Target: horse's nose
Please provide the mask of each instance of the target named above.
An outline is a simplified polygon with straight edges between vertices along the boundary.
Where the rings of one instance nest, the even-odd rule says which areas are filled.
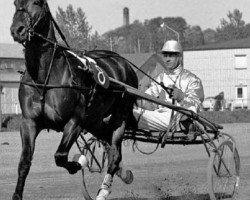
[[[20,25],[21,26],[14,27],[12,26],[10,30],[11,30],[11,35],[15,38],[19,36],[24,36],[25,32],[26,31],[24,26]]]

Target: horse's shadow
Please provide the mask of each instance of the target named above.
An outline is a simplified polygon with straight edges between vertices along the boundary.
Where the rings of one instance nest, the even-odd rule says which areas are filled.
[[[210,200],[209,194],[193,194],[189,195],[185,194],[187,195],[173,196],[160,197],[152,198],[148,198],[132,197],[127,197],[115,198],[110,199],[112,200],[151,200],[155,199],[160,200]]]

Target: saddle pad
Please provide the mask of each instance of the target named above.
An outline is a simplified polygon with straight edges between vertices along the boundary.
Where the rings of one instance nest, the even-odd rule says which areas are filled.
[[[79,66],[77,67],[85,71],[87,71],[87,70],[92,73],[94,79],[96,83],[106,89],[108,88],[110,84],[110,80],[108,75],[102,68],[98,66],[95,60],[91,58],[86,56],[82,57],[78,56],[78,55],[71,51],[67,50],[68,54],[69,53],[78,59],[85,67]]]

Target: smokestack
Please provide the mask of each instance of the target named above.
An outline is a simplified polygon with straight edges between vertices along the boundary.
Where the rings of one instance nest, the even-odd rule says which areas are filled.
[[[123,10],[123,25],[125,26],[129,25],[129,10],[126,6]]]

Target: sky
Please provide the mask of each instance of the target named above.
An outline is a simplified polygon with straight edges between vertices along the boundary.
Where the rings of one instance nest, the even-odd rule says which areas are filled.
[[[220,20],[223,18],[227,20],[227,15],[229,11],[233,11],[235,9],[239,9],[243,14],[242,18],[246,23],[250,23],[250,0],[48,0],[48,1],[53,17],[60,6],[64,11],[70,3],[71,3],[75,11],[79,7],[86,13],[87,20],[92,27],[92,31],[96,31],[101,34],[123,25],[123,7],[129,7],[130,24],[135,20],[143,22],[147,19],[151,19],[157,17],[181,17],[185,19],[188,25],[194,26],[195,25],[199,25],[204,30],[208,28],[216,29],[220,24]],[[13,39],[11,38],[9,29],[15,9],[13,4],[14,0],[0,0],[0,43],[13,43]]]

